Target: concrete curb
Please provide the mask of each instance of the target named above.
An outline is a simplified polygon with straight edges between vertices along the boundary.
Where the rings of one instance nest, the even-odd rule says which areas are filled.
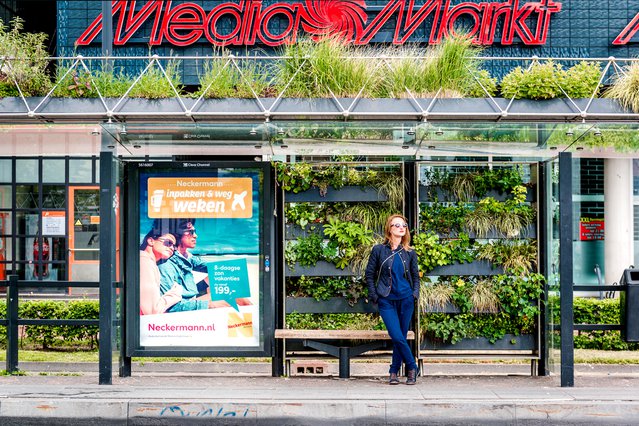
[[[587,425],[596,424],[635,425],[639,416],[639,402],[547,402],[503,401],[499,402],[483,401],[466,402],[450,401],[425,402],[421,401],[348,401],[332,400],[300,402],[296,400],[231,402],[215,400],[198,402],[172,401],[141,402],[135,401],[107,401],[94,399],[57,401],[48,400],[17,399],[0,403],[0,420],[3,425],[50,424],[78,425],[83,424],[170,425],[181,424],[186,421],[193,423],[282,425],[287,424],[306,425],[329,424],[403,425],[408,424],[505,424],[564,424]]]

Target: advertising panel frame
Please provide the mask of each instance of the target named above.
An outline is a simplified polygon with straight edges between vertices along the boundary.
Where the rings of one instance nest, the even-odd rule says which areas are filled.
[[[272,263],[273,255],[274,224],[273,219],[274,200],[271,165],[267,162],[231,161],[214,161],[206,160],[177,162],[161,161],[131,162],[127,164],[125,171],[128,204],[125,242],[127,249],[126,259],[125,308],[126,313],[124,345],[127,357],[173,356],[196,357],[200,356],[217,357],[271,357],[274,328],[275,270]],[[261,173],[257,199],[259,206],[259,252],[257,256],[258,288],[259,296],[258,300],[259,324],[257,328],[257,344],[252,346],[229,345],[223,346],[174,345],[144,346],[141,342],[140,275],[140,233],[141,201],[144,195],[140,193],[140,176],[150,172],[188,177],[200,177],[209,170],[213,179],[220,169],[251,170]]]

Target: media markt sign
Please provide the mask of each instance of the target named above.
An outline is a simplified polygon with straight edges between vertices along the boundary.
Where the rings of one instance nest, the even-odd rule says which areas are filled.
[[[200,218],[251,218],[253,213],[252,198],[252,178],[197,178],[174,177],[170,178],[148,178],[148,218],[181,218],[185,217]]]
[[[293,44],[305,33],[316,39],[331,34],[340,34],[346,41],[359,45],[366,45],[381,31],[392,34],[393,44],[404,44],[418,29],[427,31],[429,44],[436,44],[459,28],[468,29],[476,44],[491,45],[496,42],[508,46],[518,41],[526,45],[542,45],[546,43],[552,15],[561,11],[563,3],[552,0],[543,0],[528,2],[517,0],[470,2],[452,2],[448,0],[387,0],[381,10],[369,8],[366,0],[302,0],[286,2],[274,2],[263,0],[241,0],[223,2],[208,10],[194,2],[174,3],[169,0],[139,2],[128,0],[115,0],[112,4],[114,39],[114,46],[124,46],[134,37],[139,38],[141,34],[148,34],[148,44],[153,46],[165,43],[182,47],[205,41],[217,46],[230,46],[263,44],[269,46]],[[76,41],[76,46],[87,46],[95,40],[102,29],[102,16],[100,13]]]

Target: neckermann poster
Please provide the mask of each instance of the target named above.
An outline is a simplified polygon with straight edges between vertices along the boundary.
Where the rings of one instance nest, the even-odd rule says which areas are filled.
[[[264,253],[264,167],[225,166],[218,167],[205,163],[137,164],[131,177],[137,181],[137,195],[133,201],[137,212],[134,216],[136,257],[129,257],[136,265],[135,284],[128,294],[133,296],[129,312],[136,311],[135,351],[163,351],[172,350],[229,352],[236,356],[238,351],[264,352],[265,344],[265,311],[269,298],[265,296],[265,281],[270,275],[269,255]]]

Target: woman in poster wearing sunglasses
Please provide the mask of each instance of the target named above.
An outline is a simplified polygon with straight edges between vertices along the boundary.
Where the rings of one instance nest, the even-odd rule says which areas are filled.
[[[182,291],[180,286],[176,284],[168,291],[161,295],[160,286],[160,272],[158,266],[158,262],[164,261],[169,258],[174,254],[176,243],[175,237],[169,233],[162,234],[160,229],[153,227],[144,238],[140,248],[140,311],[142,315],[155,314],[160,314],[165,312],[172,306],[179,302],[182,298]]]
[[[399,384],[398,374],[403,361],[406,365],[407,377],[406,385],[415,385],[418,372],[418,368],[407,339],[407,335],[414,310],[415,300],[419,298],[420,281],[417,254],[409,245],[411,237],[405,216],[394,214],[387,219],[384,230],[385,238],[384,242],[373,247],[366,270],[365,274],[369,297],[372,302],[379,304],[379,312],[391,338],[393,346],[392,360],[389,371],[389,384],[394,385]]]

